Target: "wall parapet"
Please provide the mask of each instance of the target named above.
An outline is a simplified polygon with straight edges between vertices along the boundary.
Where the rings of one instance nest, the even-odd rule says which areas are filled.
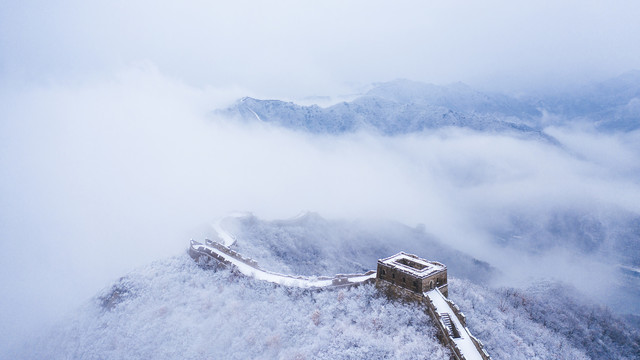
[[[466,318],[455,303],[442,295],[439,290],[431,290],[439,292],[438,298],[440,302],[447,310],[446,312],[438,309],[438,307],[427,293],[417,293],[405,288],[383,280],[377,279],[377,286],[384,290],[389,296],[393,296],[401,299],[411,301],[424,306],[424,310],[431,318],[434,325],[437,330],[440,341],[451,351],[453,360],[469,360],[474,359],[491,360],[490,356],[484,348],[483,344],[471,334],[466,324]],[[467,353],[458,346],[457,342],[464,338],[471,340],[465,348]],[[458,321],[459,325],[452,324],[453,320],[448,326],[445,322],[449,312],[451,319],[455,317]],[[469,353],[470,348],[475,348],[476,352]]]
[[[457,305],[451,300],[445,297],[437,290],[434,290],[423,294],[429,313],[439,325],[442,337],[447,338],[445,342],[460,360],[466,359],[472,355],[475,359],[478,355],[482,360],[491,360],[490,356],[484,348],[484,345],[475,337],[470,332],[466,324],[466,318]],[[443,310],[438,308],[431,296],[436,297],[441,304],[445,304],[448,313],[452,313],[458,320],[462,328],[452,332],[449,331],[443,318]],[[460,339],[466,336],[471,342],[475,348],[476,352],[469,356],[465,356],[464,352],[458,345],[456,339]]]
[[[257,269],[260,269],[258,262],[251,258],[242,256],[241,254],[233,250],[228,247],[221,244],[208,239],[205,239],[205,245],[213,247],[221,251],[237,260],[238,260],[248,265]]]

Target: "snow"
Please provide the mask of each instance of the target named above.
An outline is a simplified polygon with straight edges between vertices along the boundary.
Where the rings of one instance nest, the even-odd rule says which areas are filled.
[[[255,116],[258,121],[261,121],[261,119],[257,113],[251,109],[248,110],[251,111]]]
[[[436,312],[439,314],[449,314],[452,323],[457,329],[460,334],[460,338],[454,338],[453,340],[458,348],[467,360],[483,360],[471,338],[471,335],[466,327],[461,324],[450,305],[438,289],[434,289],[423,294],[431,300],[436,308]]]
[[[636,268],[631,266],[619,265],[620,268],[624,270],[626,270],[632,273],[635,273],[636,275],[640,275],[640,268]]]
[[[236,212],[230,214],[226,217],[219,219],[212,224],[213,228],[216,232],[221,241],[222,245],[229,247],[229,246],[233,245],[236,241],[235,237],[231,233],[224,229],[222,224],[226,219],[231,218],[242,218],[250,215],[249,213],[243,212]]]
[[[331,133],[335,134],[366,129],[373,129],[388,135],[396,135],[452,126],[492,132],[514,133],[538,139],[553,140],[535,124],[540,114],[537,106],[508,96],[485,94],[461,85],[445,87],[399,81],[380,85],[368,93],[348,102],[341,102],[326,108],[322,108],[316,105],[306,106],[279,100],[262,100],[245,97],[227,109],[218,110],[217,114],[236,116],[246,119],[272,123],[295,129],[302,129],[315,133]]]
[[[449,351],[435,339],[436,329],[426,312],[414,305],[388,299],[371,283],[343,288],[336,291],[307,291],[303,288],[276,286],[244,276],[236,276],[228,271],[211,271],[198,266],[187,254],[155,262],[124,276],[54,329],[43,329],[43,334],[19,349],[13,355],[0,357],[14,359],[225,359],[449,359]],[[495,289],[463,279],[449,277],[449,295],[466,313],[468,326],[494,359],[627,360],[637,359],[640,334],[619,318],[599,306],[585,305],[583,297],[559,283],[528,290],[508,288]],[[242,251],[246,256],[268,250],[278,243],[290,254],[303,254],[309,242],[339,252],[317,251],[308,266],[296,264],[299,258],[290,255],[287,260],[293,269],[309,269],[309,274],[360,271],[360,266],[342,267],[350,258],[372,266],[379,257],[368,261],[365,253],[373,248],[379,253],[389,253],[384,246],[392,238],[396,247],[405,247],[403,241],[418,241],[397,227],[374,227],[364,231],[353,224],[313,221],[290,223],[255,220],[246,223],[254,232],[244,231],[231,222],[222,221],[223,228],[233,231],[241,246],[250,243],[252,251]],[[427,251],[434,243],[421,243],[424,248],[414,251],[429,254],[465,276],[482,271],[480,267],[451,266],[460,257]],[[318,241],[333,238],[348,242],[349,250],[334,241]],[[113,299],[114,290],[121,294],[105,309],[105,299]],[[467,338],[464,328],[459,326],[455,316],[450,316],[458,330]],[[287,244],[286,239],[294,237],[305,241]],[[376,273],[352,278],[356,282]],[[460,350],[469,351],[460,343],[456,343]],[[433,292],[434,304],[440,299]],[[378,238],[370,234],[385,234]],[[269,259],[281,259],[273,254]],[[277,267],[275,260],[268,265]]]
[[[208,246],[204,244],[196,244],[192,243],[191,247],[199,252],[209,251],[223,258],[233,265],[239,272],[246,276],[255,278],[255,279],[292,287],[307,288],[315,288],[333,286],[333,279],[314,279],[306,277],[298,276],[285,275],[264,270],[246,263],[214,247]],[[222,245],[228,247],[236,243],[236,237],[224,228],[223,223],[227,218],[241,218],[251,215],[247,213],[233,213],[228,216],[217,220],[213,225],[214,230],[217,232],[218,238],[222,240]],[[346,275],[348,284],[358,283],[375,278],[376,272],[360,275]],[[295,218],[303,217],[305,213],[302,213]]]
[[[397,254],[382,260],[383,263],[393,267],[399,268],[405,271],[420,277],[423,278],[428,276],[434,273],[445,269],[445,265],[435,262],[431,261],[427,261],[423,259],[416,257],[410,255],[403,252]],[[421,269],[417,269],[398,262],[402,260],[407,260],[425,267]]]
[[[333,279],[321,278],[310,278],[306,277],[285,275],[271,272],[252,266],[214,247],[196,243],[192,243],[192,248],[200,253],[211,252],[223,258],[230,263],[238,271],[244,275],[258,280],[265,281],[291,287],[308,288],[316,288],[333,286]],[[348,283],[354,284],[375,278],[376,272],[367,274],[354,276],[347,276]]]
[[[92,301],[58,327],[23,347],[20,352],[1,358],[14,359],[75,359],[98,360],[116,359],[195,360],[218,359],[324,359],[328,360],[355,359],[408,359],[429,360],[448,359],[449,351],[437,341],[429,316],[408,304],[397,303],[378,295],[377,289],[371,284],[332,291],[305,291],[301,289],[271,286],[267,283],[233,275],[227,271],[212,271],[200,268],[189,256],[184,255],[154,263],[127,275],[116,286],[130,291],[112,310],[104,310],[98,301]],[[109,287],[100,295],[109,297],[113,290]]]
[[[348,280],[351,283],[356,283],[365,281],[369,279],[374,279],[378,273],[374,272],[368,275],[357,276],[353,277],[349,277]]]

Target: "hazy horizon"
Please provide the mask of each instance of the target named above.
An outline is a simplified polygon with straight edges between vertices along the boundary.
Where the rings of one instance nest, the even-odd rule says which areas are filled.
[[[311,5],[290,1],[203,3],[197,1],[175,4],[139,1],[96,4],[79,1],[59,2],[26,1],[4,4],[0,19],[0,76],[3,81],[41,85],[91,82],[142,64],[150,64],[163,74],[191,86],[241,90],[246,95],[274,98],[294,98],[307,96],[348,94],[372,83],[404,78],[430,83],[445,84],[461,81],[478,88],[514,92],[572,86],[610,78],[632,69],[640,69],[640,51],[634,44],[640,43],[639,4],[626,1],[602,3],[578,1],[519,3],[497,0],[476,4],[458,1],[442,4],[407,1],[388,3],[380,1],[325,2]]]

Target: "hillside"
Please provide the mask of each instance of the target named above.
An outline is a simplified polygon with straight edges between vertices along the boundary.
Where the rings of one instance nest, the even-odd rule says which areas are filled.
[[[402,80],[375,84],[372,89],[348,102],[341,102],[325,108],[315,105],[305,106],[279,100],[263,100],[246,97],[239,100],[232,106],[215,112],[219,115],[230,116],[252,121],[256,120],[315,133],[336,134],[361,130],[371,130],[386,135],[397,135],[449,127],[464,128],[482,132],[503,133],[528,138],[556,142],[551,136],[543,131],[552,117],[555,126],[578,121],[587,123],[602,131],[632,131],[640,128],[640,71],[631,71],[606,81],[586,85],[572,91],[514,96],[477,90],[462,83],[456,83],[445,86]]]
[[[21,358],[51,358],[114,359],[118,358],[191,359],[221,358],[242,359],[250,358],[315,359],[447,359],[449,353],[437,340],[429,317],[416,305],[388,299],[369,284],[338,290],[312,291],[279,286],[238,275],[226,270],[200,266],[184,254],[168,259],[155,262],[127,275],[99,294],[75,314],[16,353]],[[559,283],[540,283],[527,289],[494,288],[462,278],[474,278],[471,268],[450,279],[450,296],[466,313],[470,330],[482,340],[494,359],[635,359],[640,353],[640,334],[620,318],[603,308],[584,302],[571,288]],[[331,223],[312,214],[284,222],[264,222],[254,217],[239,218],[243,232],[235,232],[237,248],[279,270],[296,269],[311,273],[320,270],[359,270],[363,264],[345,261],[349,254],[336,258],[330,238],[322,243],[301,234],[342,232],[348,225],[332,229]],[[375,248],[384,240],[373,238],[367,244],[345,241],[355,254],[367,247]],[[299,259],[297,253],[308,253],[309,245],[317,248],[307,259]],[[356,225],[349,230],[366,237]],[[247,236],[262,228],[260,237]],[[276,252],[272,244],[283,244]],[[457,267],[449,265],[454,273]]]

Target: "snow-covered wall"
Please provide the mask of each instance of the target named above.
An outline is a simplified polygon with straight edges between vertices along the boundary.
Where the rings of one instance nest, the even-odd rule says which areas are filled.
[[[244,257],[235,251],[219,243],[207,239],[204,244],[191,240],[188,252],[191,257],[199,263],[207,264],[211,260],[215,261],[218,265],[229,268],[233,271],[246,276],[280,285],[304,288],[332,288],[356,285],[368,282],[373,282],[376,276],[376,272],[372,270],[362,274],[337,274],[333,277],[319,276],[309,277],[280,274],[265,270],[260,268],[255,260]]]

